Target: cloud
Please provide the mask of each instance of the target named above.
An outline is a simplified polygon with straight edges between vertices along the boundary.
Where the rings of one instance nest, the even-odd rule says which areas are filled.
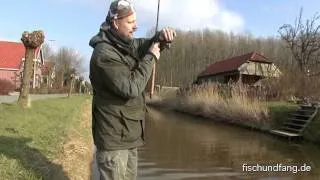
[[[220,29],[224,31],[232,31],[237,32],[242,30],[244,25],[244,21],[242,17],[234,12],[222,8],[217,0],[161,0],[160,11],[159,24],[161,27],[165,26],[169,26],[185,30],[190,30],[207,28]],[[158,0],[135,0],[135,7],[137,11],[138,19],[138,23],[141,25],[146,24],[155,26],[156,20],[157,4]]]
[[[220,29],[224,31],[229,31],[238,32],[243,30],[244,23],[244,19],[238,14],[222,7],[219,3],[224,1],[212,0],[161,0],[159,23],[159,27],[169,26],[185,30],[191,30],[207,28]],[[135,8],[137,12],[139,26],[148,27],[147,29],[154,27],[156,23],[157,7],[158,0],[131,0],[134,4]],[[73,3],[80,3],[92,7],[101,11],[107,11],[111,1],[107,0],[59,0],[64,2]]]

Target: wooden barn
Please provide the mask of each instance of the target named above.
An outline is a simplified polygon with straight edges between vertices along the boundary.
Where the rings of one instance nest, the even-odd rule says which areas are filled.
[[[269,77],[279,77],[281,73],[279,69],[275,66],[273,62],[263,55],[254,51],[249,53],[223,60],[217,62],[211,65],[201,73],[199,74],[195,83],[200,84],[207,82],[216,82],[223,83],[236,82],[240,81],[245,84],[253,84],[262,79]]]

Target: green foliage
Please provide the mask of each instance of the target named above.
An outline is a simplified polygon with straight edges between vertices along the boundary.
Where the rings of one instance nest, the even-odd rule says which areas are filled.
[[[319,132],[320,126],[320,113],[318,113],[316,117],[309,125],[306,129],[304,133],[304,138],[313,142],[320,143],[320,130]]]
[[[298,105],[296,104],[286,102],[282,101],[276,101],[272,102],[268,102],[267,105],[270,113],[271,121],[271,128],[279,128],[286,119],[288,117],[288,113],[292,112],[298,108]]]

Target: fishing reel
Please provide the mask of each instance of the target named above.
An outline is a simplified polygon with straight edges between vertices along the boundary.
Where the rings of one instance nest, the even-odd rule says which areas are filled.
[[[159,49],[160,47],[160,50],[166,49],[170,49],[172,41],[167,41],[163,42],[160,42]]]
[[[172,41],[168,41],[160,39],[160,32],[157,32],[155,36],[154,37],[153,42],[158,42],[160,44],[159,47],[161,51],[164,49],[170,49]]]

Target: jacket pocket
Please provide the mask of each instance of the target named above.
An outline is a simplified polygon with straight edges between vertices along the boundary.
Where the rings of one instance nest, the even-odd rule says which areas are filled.
[[[119,160],[119,151],[96,151],[96,159],[99,166],[111,168],[113,169],[116,168],[117,160],[118,158]]]
[[[127,119],[139,121],[144,119],[145,117],[145,112],[143,108],[145,107],[135,106],[124,106],[120,112],[122,114],[120,115]]]
[[[122,113],[123,117],[122,116],[123,123],[122,135],[121,137],[122,141],[129,142],[133,142],[138,140],[142,138],[143,134],[142,119],[138,120],[139,119],[130,119],[125,116]]]

